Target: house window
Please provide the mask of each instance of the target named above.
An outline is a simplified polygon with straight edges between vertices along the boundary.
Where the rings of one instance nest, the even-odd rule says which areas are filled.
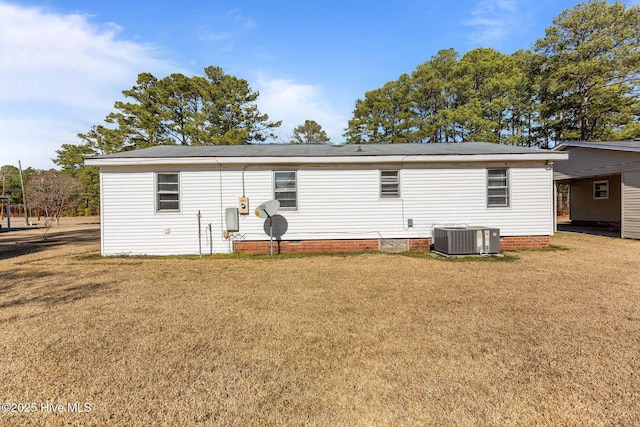
[[[157,212],[172,211],[179,211],[179,173],[156,173],[156,208]]]
[[[507,168],[502,168],[498,169],[487,169],[487,207],[508,207],[510,203],[509,174]]]
[[[380,170],[380,198],[396,198],[400,196],[399,192],[400,188],[399,177],[399,170]]]
[[[604,199],[609,199],[609,180],[602,180],[600,181],[593,181],[593,197],[595,200]]]
[[[297,210],[297,175],[296,171],[276,171],[274,174],[274,198],[280,202],[280,208],[286,210]]]

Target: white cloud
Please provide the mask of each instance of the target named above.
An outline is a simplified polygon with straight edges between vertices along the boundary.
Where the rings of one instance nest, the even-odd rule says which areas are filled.
[[[0,112],[0,150],[0,164],[16,164],[19,158],[25,167],[49,168],[53,166],[50,160],[62,143],[78,143],[76,133],[87,131],[92,124],[98,124],[112,108],[115,101],[121,97],[121,91],[134,85],[138,73],[146,71],[163,74],[171,70],[173,66],[167,61],[156,59],[156,52],[152,46],[118,39],[120,28],[114,24],[97,25],[92,23],[87,15],[50,13],[38,8],[29,8],[0,2]]]
[[[521,31],[528,26],[527,21],[526,14],[522,11],[518,9],[517,0],[481,0],[478,5],[471,10],[471,18],[461,21],[463,25],[477,29],[469,34],[470,41],[474,44],[488,44],[506,39],[510,35]]]
[[[18,160],[21,160],[23,168],[32,167],[40,169],[47,169],[55,167],[51,159],[56,157],[56,152],[64,143],[77,143],[81,141],[75,137],[78,131],[73,130],[76,123],[57,118],[40,117],[8,117],[2,116],[0,120],[0,151],[0,165],[10,164],[18,167]],[[85,128],[80,130],[84,132]]]
[[[284,142],[288,142],[294,128],[308,120],[313,120],[320,124],[333,142],[344,141],[343,134],[348,120],[345,115],[336,112],[335,108],[327,101],[323,95],[321,87],[309,84],[295,82],[291,80],[274,78],[270,79],[261,74],[257,79],[258,83],[254,88],[260,92],[258,103],[261,112],[269,114],[270,119],[275,121],[282,120],[282,125],[277,131]]]

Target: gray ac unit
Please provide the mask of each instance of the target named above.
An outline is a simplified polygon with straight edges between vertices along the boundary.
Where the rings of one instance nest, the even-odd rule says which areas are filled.
[[[471,227],[435,227],[433,233],[433,244],[434,250],[445,254],[452,255],[483,254],[496,254],[500,252],[500,233],[499,229],[479,226]]]

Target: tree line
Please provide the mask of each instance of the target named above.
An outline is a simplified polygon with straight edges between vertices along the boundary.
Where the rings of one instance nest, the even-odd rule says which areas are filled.
[[[408,74],[404,74],[380,88],[368,92],[356,102],[353,118],[349,122],[345,135],[350,143],[453,142],[481,141],[547,148],[556,142],[566,140],[602,140],[627,139],[640,136],[638,91],[640,80],[640,7],[628,8],[620,2],[591,1],[563,11],[546,30],[545,37],[536,41],[532,50],[523,50],[507,55],[490,48],[480,48],[470,51],[461,57],[454,49],[443,50]]]
[[[204,76],[188,77],[178,73],[159,79],[149,73],[140,73],[133,87],[122,92],[127,101],[119,101],[114,104],[115,110],[107,115],[103,124],[95,125],[86,133],[78,134],[82,144],[63,144],[54,161],[62,170],[76,177],[83,183],[82,188],[84,208],[96,213],[99,202],[99,177],[97,168],[83,165],[85,156],[108,154],[160,145],[235,145],[261,142],[277,138],[273,131],[281,125],[280,121],[270,121],[268,115],[260,112],[255,103],[260,93],[252,90],[247,81],[227,74],[219,67],[210,66],[204,69]],[[311,119],[293,129],[289,142],[315,144],[328,142],[329,138],[319,124]]]
[[[562,12],[545,31],[545,36],[535,42],[532,49],[503,54],[491,48],[478,48],[461,55],[453,49],[443,49],[412,72],[364,94],[363,99],[358,99],[344,135],[348,143],[441,143],[480,141],[547,148],[559,141],[628,139],[640,137],[640,105],[638,94],[640,87],[640,6],[628,7],[621,3],[598,0],[579,4]],[[258,110],[256,103],[259,93],[251,89],[247,81],[227,74],[219,67],[208,66],[202,76],[186,76],[176,73],[160,79],[149,73],[140,73],[134,87],[122,92],[125,100],[116,102],[103,122],[78,135],[80,143],[63,144],[54,160],[61,170],[79,181],[75,210],[97,214],[99,206],[99,178],[97,168],[84,166],[84,158],[159,145],[221,145],[254,143],[277,139],[274,132],[281,124]],[[330,140],[320,125],[311,119],[294,129],[289,143],[325,143]]]

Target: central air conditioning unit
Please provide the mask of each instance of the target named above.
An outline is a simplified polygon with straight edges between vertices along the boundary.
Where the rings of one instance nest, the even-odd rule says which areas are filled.
[[[433,232],[433,247],[435,251],[450,255],[489,254],[496,254],[500,252],[500,232],[498,228],[493,228],[477,226],[470,226],[468,227],[434,227]]]

